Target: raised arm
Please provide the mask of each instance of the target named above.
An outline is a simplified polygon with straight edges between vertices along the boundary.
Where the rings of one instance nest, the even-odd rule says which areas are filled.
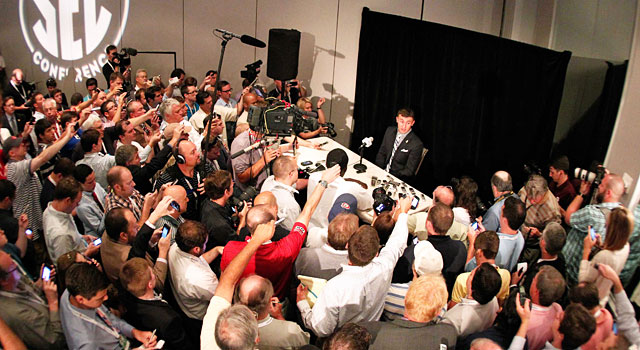
[[[32,173],[39,169],[43,165],[47,162],[59,152],[68,142],[72,138],[75,133],[75,129],[74,127],[76,123],[69,123],[66,128],[63,136],[50,146],[48,147],[35,158],[31,161],[30,170]]]
[[[311,216],[315,210],[321,199],[326,187],[323,183],[323,180],[327,185],[335,180],[340,174],[340,169],[339,165],[335,165],[328,169],[323,173],[320,181],[307,201],[307,202],[296,220],[298,222],[308,226]]]
[[[251,241],[241,250],[239,254],[234,257],[230,263],[222,273],[217,287],[214,295],[221,297],[230,302],[232,301],[235,285],[244,271],[250,259],[261,245],[271,239],[275,231],[275,225],[274,220],[266,224],[262,224],[258,225],[252,237]]]

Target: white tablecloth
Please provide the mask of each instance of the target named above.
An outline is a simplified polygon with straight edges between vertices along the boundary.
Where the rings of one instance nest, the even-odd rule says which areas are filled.
[[[328,152],[336,148],[342,148],[347,154],[349,158],[349,164],[348,169],[344,177],[359,180],[366,184],[368,187],[367,191],[371,194],[376,187],[382,186],[382,184],[372,185],[372,177],[377,177],[378,181],[387,181],[396,184],[388,186],[387,192],[390,192],[392,198],[396,200],[399,198],[399,194],[403,193],[412,196],[411,189],[420,199],[418,206],[415,210],[410,211],[410,214],[425,211],[432,205],[432,199],[418,190],[406,184],[394,176],[365,159],[362,159],[362,163],[368,167],[364,173],[357,173],[353,166],[360,162],[360,156],[333,140],[327,137],[321,137],[310,140],[314,143],[319,144],[326,143],[320,150],[303,147],[298,148],[296,154],[299,168],[307,168],[301,164],[306,161],[311,161],[314,163],[309,167],[316,168],[316,163],[320,163],[326,167],[326,157]],[[365,222],[371,222],[373,218],[373,208],[366,211],[359,211],[359,215]]]

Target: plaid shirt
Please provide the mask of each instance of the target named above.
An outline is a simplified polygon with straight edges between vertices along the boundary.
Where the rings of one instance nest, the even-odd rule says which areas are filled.
[[[139,191],[134,189],[133,194],[128,198],[124,198],[117,195],[111,189],[105,198],[105,213],[110,211],[111,209],[123,207],[130,209],[133,213],[136,220],[140,219],[144,202],[144,198]]]
[[[561,223],[561,216],[557,200],[549,190],[547,190],[541,203],[537,204],[532,204],[526,195],[524,187],[518,192],[521,199],[525,204],[527,208],[524,226],[537,228],[541,231],[543,231],[547,224],[551,222]]]
[[[580,261],[582,260],[583,242],[588,230],[588,226],[593,227],[602,237],[603,241],[605,237],[605,226],[606,220],[605,213],[600,209],[606,209],[611,210],[620,206],[620,202],[609,202],[593,205],[589,205],[573,213],[570,219],[571,229],[567,235],[567,239],[562,251],[566,261],[566,269],[567,277],[570,283],[575,284],[578,282],[578,276]]]
[[[630,249],[628,257],[624,267],[619,276],[624,286],[629,282],[640,262],[640,205],[637,205],[633,212],[634,220],[634,228],[631,235],[629,239]]]

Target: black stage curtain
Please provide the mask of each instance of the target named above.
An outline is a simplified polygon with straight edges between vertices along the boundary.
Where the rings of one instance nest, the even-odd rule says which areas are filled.
[[[554,51],[489,35],[438,24],[375,12],[364,7],[360,35],[358,65],[354,112],[355,123],[351,147],[356,151],[363,137],[374,136],[374,145],[365,152],[366,159],[374,160],[386,128],[394,124],[397,110],[407,105],[416,112],[416,124],[414,128],[429,151],[413,186],[429,194],[436,184],[448,184],[451,177],[466,174],[472,176],[482,188],[487,188],[491,174],[500,169],[510,171],[517,181],[525,159],[546,163],[550,154],[567,66],[572,53]]]
[[[554,150],[554,155],[567,155],[571,162],[572,167],[593,168],[595,163],[602,164],[609,146],[618,112],[628,66],[628,60],[622,64],[616,65],[607,61],[608,67],[601,95],[570,130],[564,139],[560,141]]]

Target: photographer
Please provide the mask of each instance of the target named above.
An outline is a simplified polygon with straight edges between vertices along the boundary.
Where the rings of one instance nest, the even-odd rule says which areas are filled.
[[[204,199],[204,193],[203,182],[207,174],[213,173],[213,166],[207,162],[199,166],[200,154],[195,144],[191,141],[180,139],[174,148],[173,155],[177,162],[162,173],[161,173],[156,182],[155,188],[157,189],[164,184],[171,183],[184,187],[186,191],[188,199],[188,207],[183,218],[191,220],[199,220],[199,202]]]
[[[298,99],[302,97],[306,97],[306,89],[300,85],[300,82],[296,79],[295,79],[284,82],[280,80],[274,80],[275,88],[268,93],[268,97],[276,97],[277,99],[286,101],[293,104],[297,103]],[[284,90],[283,87],[283,82],[284,84]]]
[[[128,81],[130,76],[130,68],[126,67],[131,63],[129,58],[117,53],[117,47],[114,45],[108,45],[105,51],[107,55],[107,61],[103,67],[102,66],[102,71],[105,78],[106,83],[109,84],[110,80],[111,74],[115,72],[122,74],[124,81]]]
[[[207,229],[209,237],[206,249],[207,251],[216,246],[225,246],[229,241],[236,240],[241,240],[238,234],[245,225],[245,216],[248,210],[248,206],[244,205],[244,209],[237,214],[240,220],[238,226],[235,228],[232,210],[227,204],[229,200],[233,195],[233,181],[231,175],[228,171],[221,170],[214,172],[207,177],[204,182],[204,186],[205,192],[209,200],[204,202],[202,208],[201,221]]]
[[[304,132],[299,133],[298,136],[304,139],[306,139],[318,136],[319,134],[323,134],[327,133],[328,129],[324,126],[320,126],[318,129],[310,131]],[[311,99],[304,97],[297,100],[297,107],[306,112],[313,112]],[[321,108],[327,99],[321,97],[317,102],[318,124],[322,125],[326,123],[326,119],[324,113]],[[309,117],[304,116],[308,119]]]

